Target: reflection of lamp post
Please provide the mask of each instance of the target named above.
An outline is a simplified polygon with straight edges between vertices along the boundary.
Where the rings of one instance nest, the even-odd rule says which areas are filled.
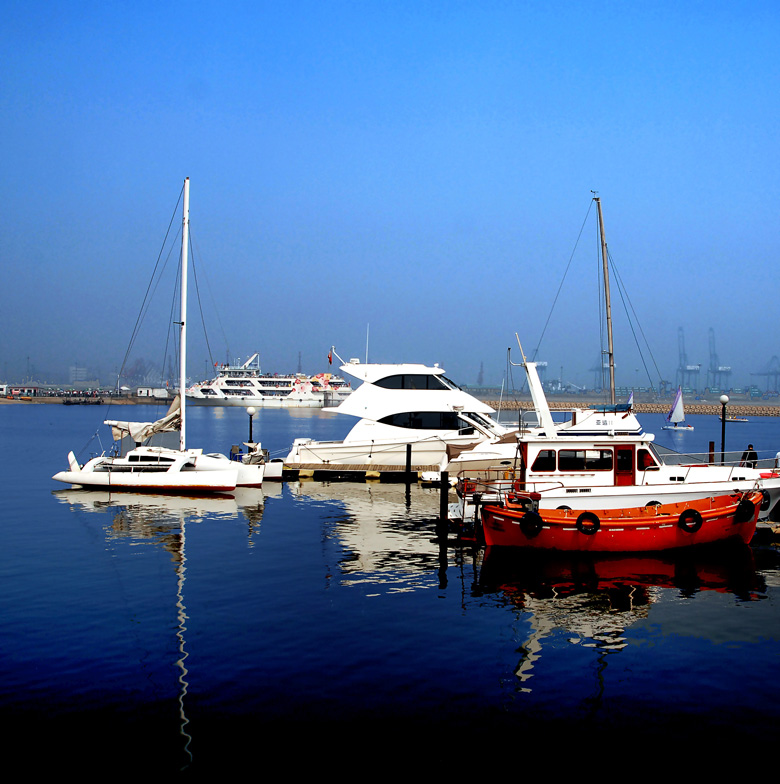
[[[724,465],[725,445],[726,412],[726,407],[729,400],[729,396],[724,394],[720,396],[720,402],[722,407],[721,416],[722,427],[721,447],[721,464]]]
[[[248,442],[253,444],[253,417],[256,412],[255,408],[251,406],[247,408],[247,413],[249,417],[249,437]]]

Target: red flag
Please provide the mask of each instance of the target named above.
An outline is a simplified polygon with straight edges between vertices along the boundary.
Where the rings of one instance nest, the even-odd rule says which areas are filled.
[[[332,352],[329,352],[328,357],[329,365],[333,364],[332,363]]]

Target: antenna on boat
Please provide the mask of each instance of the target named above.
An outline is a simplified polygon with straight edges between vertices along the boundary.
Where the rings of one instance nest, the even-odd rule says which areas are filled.
[[[335,350],[335,346],[331,346],[331,354],[337,358],[342,365],[346,364],[346,362],[339,356]]]
[[[523,350],[520,342],[518,333],[516,333],[516,337],[523,361],[523,364],[525,364],[527,360]]]
[[[557,438],[557,430],[550,411],[536,367],[536,363],[527,361],[520,342],[518,334],[516,332],[516,338],[523,360],[522,365],[525,369],[534,406],[538,419],[548,438]],[[510,359],[510,364],[515,365]]]

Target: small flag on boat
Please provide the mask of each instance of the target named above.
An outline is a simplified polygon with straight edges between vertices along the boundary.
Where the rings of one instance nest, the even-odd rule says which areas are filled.
[[[634,394],[633,389],[632,391],[627,402],[628,402],[629,409],[633,408],[633,402]]]

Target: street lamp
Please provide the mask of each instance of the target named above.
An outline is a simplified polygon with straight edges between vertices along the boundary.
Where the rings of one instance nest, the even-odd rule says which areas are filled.
[[[250,444],[253,443],[253,417],[257,410],[251,406],[247,408],[247,413],[249,417],[249,437],[248,441]]]
[[[726,412],[726,407],[729,400],[728,395],[724,394],[720,396],[720,402],[722,407],[721,416],[722,430],[721,437],[721,464],[724,465],[725,445]]]

